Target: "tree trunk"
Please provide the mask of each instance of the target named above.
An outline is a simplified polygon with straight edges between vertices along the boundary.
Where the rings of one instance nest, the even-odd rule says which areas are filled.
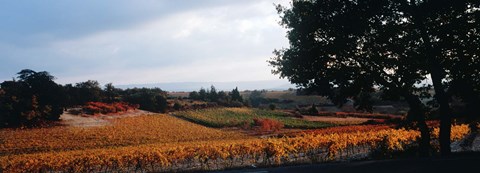
[[[430,131],[427,125],[425,120],[426,116],[426,112],[423,105],[418,96],[415,95],[411,93],[411,92],[407,90],[409,89],[401,88],[402,92],[401,93],[406,100],[409,105],[409,111],[407,117],[417,122],[417,125],[421,133],[419,147],[419,152],[421,157],[426,157],[430,155],[430,150],[431,146],[430,144],[431,138]],[[378,78],[378,82],[385,86],[392,88],[399,88],[399,86],[395,84],[391,83],[387,81],[382,78]]]
[[[439,138],[441,155],[445,156],[446,155],[450,155],[451,151],[451,143],[450,139],[451,133],[451,123],[452,125],[451,114],[452,112],[449,103],[448,97],[445,91],[444,85],[442,84],[442,80],[444,76],[443,70],[437,61],[431,61],[431,75],[432,81],[434,88],[435,93],[435,97],[438,102],[440,106],[440,133]]]
[[[404,96],[410,108],[407,117],[417,122],[417,126],[419,129],[421,133],[419,147],[419,152],[421,157],[426,157],[430,156],[430,147],[431,149],[430,143],[431,139],[430,135],[430,131],[426,123],[425,118],[425,110],[418,96],[408,93],[407,92]]]
[[[445,77],[445,73],[440,62],[441,61],[435,57],[441,56],[441,50],[434,46],[431,41],[432,40],[431,36],[428,32],[427,23],[427,18],[425,15],[426,10],[430,10],[422,8],[416,9],[419,10],[415,12],[417,17],[413,19],[419,28],[420,35],[425,45],[426,50],[422,53],[426,58],[426,65],[431,76],[434,88],[435,94],[435,98],[440,106],[440,133],[439,138],[441,155],[449,155],[451,152],[450,140],[451,130],[451,122],[452,124],[451,115],[451,110],[449,104],[449,100],[444,88],[442,81]]]

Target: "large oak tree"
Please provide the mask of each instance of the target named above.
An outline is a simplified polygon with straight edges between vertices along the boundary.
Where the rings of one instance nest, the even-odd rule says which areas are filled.
[[[37,124],[38,122],[48,120],[58,120],[63,111],[64,103],[64,98],[65,98],[62,86],[57,84],[53,80],[55,78],[46,71],[38,72],[28,69],[23,69],[18,74],[17,80],[5,81],[0,84],[0,126],[17,126],[21,125],[32,126]]]
[[[388,93],[403,96],[410,105],[409,117],[417,121],[421,131],[422,137],[421,147],[424,155],[429,145],[429,132],[425,123],[425,109],[419,98],[422,93],[422,89],[419,84],[427,79],[431,79],[435,92],[435,98],[439,105],[442,120],[440,139],[442,153],[447,155],[450,151],[451,110],[449,106],[446,85],[442,82],[455,75],[449,75],[452,69],[448,65],[455,61],[463,62],[469,59],[478,59],[478,48],[447,44],[453,40],[460,42],[479,38],[477,29],[478,2],[472,1],[456,1],[441,0],[437,1],[385,0],[317,0],[304,1],[293,0],[290,7],[276,6],[282,19],[281,24],[288,29],[287,36],[290,42],[290,47],[274,51],[276,56],[269,62],[274,68],[273,72],[302,87],[314,90],[319,94],[326,95],[333,99],[340,97],[354,96],[376,85]],[[462,28],[455,31],[455,24]]]

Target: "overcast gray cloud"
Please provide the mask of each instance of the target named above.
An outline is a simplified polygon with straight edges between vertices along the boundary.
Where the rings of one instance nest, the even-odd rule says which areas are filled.
[[[278,25],[278,17],[273,4],[285,4],[285,1],[269,0],[247,0],[237,1],[214,0],[158,1],[150,0],[128,1],[70,1],[13,1],[0,3],[0,48],[1,70],[0,79],[7,80],[20,70],[26,68],[51,72],[62,83],[73,83],[93,79],[103,83],[112,82],[116,84],[155,83],[161,82],[230,81],[268,80],[279,78],[269,73],[271,68],[266,62],[274,49],[284,47],[288,45],[284,29]]]

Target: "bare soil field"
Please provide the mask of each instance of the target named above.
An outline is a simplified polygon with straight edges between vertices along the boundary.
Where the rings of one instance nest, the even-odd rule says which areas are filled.
[[[109,119],[110,120],[119,118],[132,117],[143,115],[145,115],[154,114],[154,113],[142,110],[130,110],[125,112],[113,114],[105,115],[102,114],[98,115],[76,115],[69,113],[66,111],[60,116],[61,122],[60,120],[60,125],[66,126],[83,127],[95,127],[109,125],[110,123]]]

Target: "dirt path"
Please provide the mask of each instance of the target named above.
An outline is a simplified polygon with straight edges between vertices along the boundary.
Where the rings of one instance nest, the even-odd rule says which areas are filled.
[[[60,117],[61,121],[60,124],[65,126],[84,127],[95,127],[108,125],[110,124],[110,120],[120,118],[139,116],[143,115],[154,114],[154,113],[146,111],[140,110],[131,110],[129,111],[117,114],[103,115],[94,115],[96,116],[88,115],[77,115],[71,114],[67,111],[63,114]]]

